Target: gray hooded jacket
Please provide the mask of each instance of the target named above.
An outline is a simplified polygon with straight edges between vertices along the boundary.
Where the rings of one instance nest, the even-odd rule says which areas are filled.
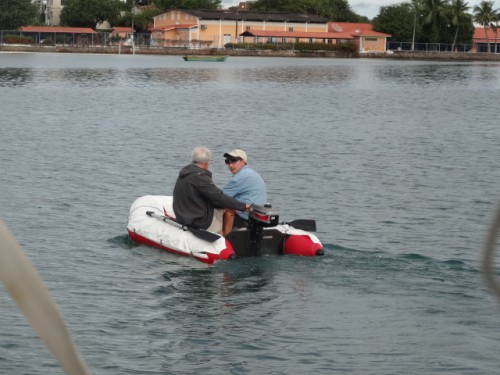
[[[212,180],[212,173],[208,170],[201,168],[194,164],[191,164],[181,169],[175,185],[173,195],[173,207],[177,221],[183,224],[202,229],[207,229],[210,225],[212,221],[214,208],[230,208],[245,212],[246,207],[245,203],[240,202],[229,196],[224,194],[222,190],[217,187]]]

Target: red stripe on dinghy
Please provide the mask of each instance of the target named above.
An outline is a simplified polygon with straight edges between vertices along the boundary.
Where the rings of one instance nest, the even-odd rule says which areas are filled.
[[[236,255],[231,243],[226,239],[225,240],[226,248],[221,251],[220,254],[220,258],[224,260],[234,259],[236,256]]]
[[[313,242],[309,236],[305,235],[292,235],[286,239],[284,246],[284,254],[290,254],[302,256],[313,256],[317,255],[318,250],[322,249],[322,245],[318,243]]]
[[[191,253],[184,252],[170,248],[149,239],[129,230],[128,231],[129,237],[134,241],[145,245],[155,247],[178,255],[187,256],[191,256],[196,259],[204,263],[211,264],[218,260],[226,260],[234,258],[230,255],[235,254],[231,244],[226,240],[226,248],[221,251],[219,255],[210,253],[206,253],[208,258],[199,257],[191,254]]]
[[[216,261],[221,260],[228,260],[233,259],[237,256],[236,255],[233,248],[231,244],[228,240],[225,240],[226,246],[226,248],[221,251],[218,257],[216,254],[208,253],[206,254],[210,260],[212,257],[210,264],[212,264]]]
[[[129,231],[128,230],[129,236],[133,241],[146,245],[162,249],[175,254],[186,256],[191,256],[191,254],[173,249],[170,248],[151,240],[136,233]]]

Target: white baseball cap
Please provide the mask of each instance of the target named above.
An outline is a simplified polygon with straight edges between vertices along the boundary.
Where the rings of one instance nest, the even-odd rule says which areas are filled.
[[[246,164],[247,162],[247,156],[245,152],[243,150],[239,149],[235,149],[228,153],[225,153],[223,156],[227,158],[229,157],[234,158],[241,158]]]

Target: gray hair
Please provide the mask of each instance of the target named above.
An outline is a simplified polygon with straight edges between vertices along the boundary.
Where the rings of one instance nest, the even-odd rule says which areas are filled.
[[[211,158],[211,152],[208,148],[204,147],[196,147],[192,152],[192,163],[197,164],[202,164],[210,162]]]

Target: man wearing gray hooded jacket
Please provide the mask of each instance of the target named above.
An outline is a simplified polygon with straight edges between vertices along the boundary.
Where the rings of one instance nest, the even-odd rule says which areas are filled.
[[[219,233],[222,231],[222,216],[224,208],[229,208],[241,211],[249,211],[250,205],[239,201],[223,193],[223,191],[216,186],[212,180],[212,174],[208,169],[211,158],[211,154],[210,150],[204,147],[196,147],[192,153],[192,163],[181,169],[180,173],[175,185],[173,195],[173,207],[177,221],[185,225],[191,226],[195,228],[206,229]]]

